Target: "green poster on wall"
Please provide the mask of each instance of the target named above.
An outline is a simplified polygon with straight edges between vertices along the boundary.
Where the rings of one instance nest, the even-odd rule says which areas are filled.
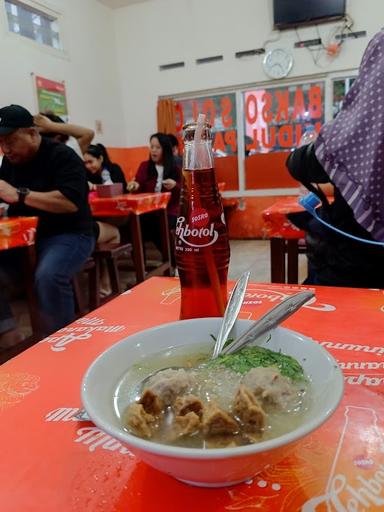
[[[66,97],[65,86],[63,82],[57,82],[43,78],[43,77],[36,76],[36,86],[39,112],[44,113],[51,112],[61,117],[64,121],[68,121],[68,113]]]

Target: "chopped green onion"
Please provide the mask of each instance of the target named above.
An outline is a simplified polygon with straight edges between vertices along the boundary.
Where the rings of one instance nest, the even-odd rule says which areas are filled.
[[[208,362],[207,366],[213,368],[213,367],[224,366],[238,373],[243,374],[247,373],[251,369],[257,367],[275,367],[279,369],[282,375],[288,377],[293,380],[297,381],[305,379],[304,370],[297,360],[290,356],[281,353],[281,351],[277,352],[261,347],[253,347],[247,346],[232,354],[220,356],[214,360]]]

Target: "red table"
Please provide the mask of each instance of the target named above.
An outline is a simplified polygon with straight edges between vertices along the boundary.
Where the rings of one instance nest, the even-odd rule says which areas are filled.
[[[17,247],[24,247],[32,246],[34,243],[38,218],[36,217],[9,217],[4,218],[0,218],[0,250],[5,250]]]
[[[171,192],[162,192],[158,193],[123,194],[111,197],[92,197],[90,202],[93,215],[98,216],[123,216],[131,214],[139,215],[158,210],[166,209],[171,196]]]
[[[87,421],[75,418],[81,409],[80,384],[87,367],[103,351],[121,338],[145,328],[177,319],[180,305],[179,281],[171,278],[153,278],[57,332],[0,368],[0,434],[2,441],[0,451],[0,494],[1,512],[196,512],[227,512],[231,511],[254,512],[338,512],[357,511],[378,512],[384,510],[384,404],[383,395],[384,369],[384,291],[316,287],[316,299],[287,320],[284,325],[314,338],[336,357],[345,374],[346,389],[344,399],[332,419],[302,441],[291,454],[250,481],[231,488],[207,489],[187,486],[137,460],[128,449]],[[308,287],[250,283],[241,312],[243,318],[256,318],[288,295]]]
[[[38,217],[7,217],[5,218],[0,218],[0,250],[7,250],[17,248],[22,248],[23,274],[23,280],[25,284],[25,289],[32,331],[32,339],[39,329],[38,313],[33,290],[33,278],[35,262],[35,257],[34,246]]]
[[[145,279],[154,275],[158,275],[162,273],[169,272],[172,266],[171,259],[170,239],[167,213],[166,209],[171,195],[170,191],[161,193],[127,194],[106,198],[91,197],[90,202],[92,213],[94,217],[128,217],[128,223],[133,249],[133,259],[137,283],[141,282]],[[157,211],[160,213],[160,226],[162,245],[161,249],[162,257],[162,264],[157,267],[150,272],[146,272],[142,236],[140,222],[140,215],[151,213]]]
[[[287,218],[287,214],[304,211],[303,206],[299,205],[297,196],[290,196],[278,201],[261,213],[264,220],[264,226],[263,230],[266,237],[270,239],[271,282],[278,283],[291,283],[293,284],[298,282],[298,255],[300,251],[299,241],[302,240],[303,253],[305,248],[304,239],[305,233],[292,224]],[[286,253],[287,255],[287,267],[285,261]]]

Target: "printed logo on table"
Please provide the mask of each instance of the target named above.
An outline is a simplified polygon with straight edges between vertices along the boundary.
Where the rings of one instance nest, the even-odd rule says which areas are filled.
[[[82,426],[76,430],[76,437],[73,442],[86,446],[89,452],[93,452],[98,449],[101,449],[116,452],[133,458],[134,456],[129,450],[122,445],[122,443],[104,432],[92,424],[86,426]],[[88,416],[83,409],[70,407],[60,407],[46,414],[45,421],[54,423],[61,422],[68,422],[91,423]]]
[[[118,200],[115,205],[115,209],[121,211],[125,211],[130,212],[131,208],[127,206],[127,205],[124,201]]]
[[[294,294],[292,293],[286,293],[275,289],[267,288],[253,288],[252,282],[247,288],[247,291],[245,295],[244,304],[252,303],[248,301],[253,301],[257,299],[263,301],[274,303],[282,302],[286,298]],[[307,308],[312,310],[326,312],[332,312],[336,310],[336,307],[334,305],[323,303],[317,303],[316,297],[312,297],[302,308]],[[301,287],[299,288],[293,288],[293,291],[297,293],[297,292],[309,289]]]
[[[274,304],[282,301],[294,293],[285,293],[274,289],[253,287],[252,282],[247,288],[247,289],[243,303],[245,305],[256,305],[261,304],[264,302],[268,302]],[[180,286],[176,286],[161,292],[162,299],[160,303],[163,304],[172,304],[180,300]],[[312,297],[303,307],[316,311],[327,312],[332,312],[337,309],[334,305],[323,303],[318,303],[316,297]],[[309,289],[301,287],[301,289],[291,288],[296,292]]]
[[[22,401],[25,397],[39,388],[40,377],[39,376],[27,373],[6,373],[0,372],[0,411],[12,406]]]
[[[76,431],[77,437],[73,442],[82,444],[86,446],[90,452],[94,452],[97,449],[102,449],[112,451],[116,451],[122,454],[131,457],[135,457],[128,449],[123,446],[121,442],[94,426],[90,426],[88,427],[82,427]]]
[[[384,385],[384,363],[383,359],[384,353],[384,347],[378,343],[377,346],[333,341],[323,341],[319,340],[319,343],[330,352],[331,352],[337,361],[340,368],[343,372],[346,383],[352,385],[360,385],[378,387]],[[360,352],[360,360],[350,360],[346,360],[347,354],[342,354],[342,360],[339,360],[340,352]],[[363,360],[369,356],[370,360]],[[351,353],[351,359],[355,356]],[[376,360],[372,360],[376,357]]]
[[[345,382],[351,385],[361,385],[373,387],[378,387],[384,385],[384,373],[369,374],[363,373],[359,373],[351,374],[344,372],[344,376]]]
[[[344,422],[336,448],[324,494],[312,498],[306,501],[301,510],[305,512],[316,512],[324,509],[339,512],[355,511],[384,510],[384,466],[383,462],[384,444],[382,432],[378,425],[378,416],[374,408],[363,407],[346,405],[344,411]],[[371,453],[372,457],[359,454],[350,461],[350,457],[355,445]]]
[[[65,351],[68,345],[74,342],[82,341],[91,339],[95,333],[102,332],[106,334],[112,334],[119,333],[125,330],[127,326],[121,325],[104,325],[105,320],[97,317],[86,317],[77,320],[75,323],[63,328],[44,339],[39,343],[48,343],[52,351],[57,352]]]
[[[35,238],[36,228],[28,228],[23,234],[22,236],[24,241],[28,244],[26,245],[32,245],[34,242]]]
[[[373,468],[375,464],[374,460],[366,455],[361,455],[356,457],[353,461],[353,464],[359,468],[368,470]]]
[[[164,297],[161,301],[160,303],[163,304],[172,304],[179,301],[181,294],[179,285],[161,292],[161,296]]]

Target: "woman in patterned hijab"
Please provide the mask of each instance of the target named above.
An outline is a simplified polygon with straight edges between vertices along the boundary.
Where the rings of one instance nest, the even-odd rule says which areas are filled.
[[[317,210],[321,218],[338,229],[360,238],[384,243],[384,32],[380,32],[370,42],[364,54],[358,76],[344,100],[342,108],[336,118],[323,126],[315,143],[297,149],[290,154],[287,160],[287,167],[292,176],[321,198],[323,205]],[[324,226],[307,212],[289,215],[294,224],[305,231],[309,272],[306,284],[355,287],[384,288],[384,247],[356,241],[339,234]],[[331,182],[335,187],[334,202],[329,203],[318,185]]]
[[[317,159],[349,205],[353,210],[356,221],[370,233],[375,240],[384,242],[384,32],[379,32],[369,43],[362,60],[358,76],[343,102],[342,108],[335,120],[324,125],[315,144],[315,152]]]

